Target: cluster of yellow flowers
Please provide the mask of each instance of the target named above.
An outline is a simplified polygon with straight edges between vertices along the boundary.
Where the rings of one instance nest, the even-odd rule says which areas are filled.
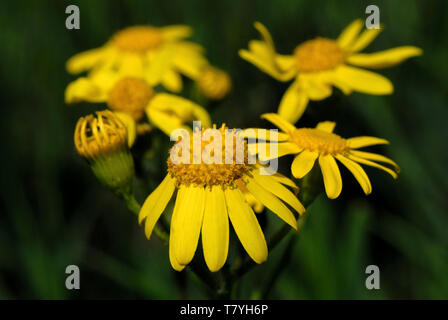
[[[301,192],[293,180],[279,173],[267,175],[258,172],[265,167],[262,162],[292,154],[296,155],[291,165],[292,177],[302,179],[310,173],[318,160],[326,195],[331,199],[338,198],[342,189],[342,180],[337,160],[352,173],[366,195],[372,192],[371,183],[361,164],[378,168],[396,178],[400,167],[393,161],[383,155],[357,150],[364,147],[389,143],[385,139],[363,136],[346,139],[334,133],[335,123],[329,121],[319,122],[315,128],[298,128],[294,126],[304,112],[310,100],[321,100],[331,96],[333,85],[347,95],[354,91],[377,95],[392,94],[393,84],[386,77],[357,67],[374,68],[388,67],[422,53],[421,49],[409,46],[400,47],[375,53],[359,53],[380,33],[381,28],[362,31],[363,21],[357,19],[347,27],[336,40],[321,37],[306,41],[296,47],[292,55],[277,54],[271,35],[261,23],[255,23],[255,27],[260,33],[263,39],[249,41],[248,50],[239,51],[241,57],[279,81],[295,80],[285,93],[276,112],[261,115],[281,131],[260,141],[262,129],[256,128],[242,130],[244,161],[210,163],[202,162],[193,164],[177,163],[168,158],[166,176],[157,188],[149,195],[139,211],[139,223],[145,222],[145,234],[149,239],[171,198],[176,197],[171,219],[169,238],[169,256],[172,267],[179,272],[192,261],[201,236],[205,261],[211,272],[221,269],[227,260],[229,243],[229,220],[248,255],[257,263],[265,261],[269,255],[265,237],[254,212],[260,213],[266,207],[293,228],[297,229],[299,217],[305,213],[305,208],[299,200]],[[235,153],[234,141],[239,137],[238,131],[228,129],[224,124],[217,130],[205,108],[191,101],[163,90],[179,93],[182,89],[182,75],[195,81],[197,90],[207,99],[222,99],[230,92],[231,80],[225,72],[211,66],[204,56],[202,47],[185,39],[193,32],[186,26],[153,27],[149,26],[133,26],[118,32],[102,47],[74,55],[67,63],[67,70],[73,74],[88,71],[87,75],[79,78],[68,85],[65,94],[66,102],[105,102],[111,111],[102,111],[79,120],[75,133],[75,145],[78,153],[89,160],[96,175],[108,186],[108,180],[113,180],[113,189],[122,195],[129,191],[128,187],[119,189],[120,181],[128,185],[134,170],[123,170],[124,164],[129,163],[129,150],[138,134],[148,132],[148,126],[158,128],[168,135],[178,128],[192,132],[188,124],[194,120],[200,120],[203,127],[215,129],[223,142],[223,151],[229,142],[227,135],[230,131],[231,151]],[[248,150],[253,139],[257,139],[255,144],[259,161],[252,163],[248,161]],[[193,144],[194,136],[180,139],[176,144],[188,138],[187,145]],[[269,154],[257,152],[262,149],[278,150]],[[209,143],[200,143],[200,152],[205,151]],[[194,157],[191,150],[186,158]],[[113,158],[111,154],[126,155]]]

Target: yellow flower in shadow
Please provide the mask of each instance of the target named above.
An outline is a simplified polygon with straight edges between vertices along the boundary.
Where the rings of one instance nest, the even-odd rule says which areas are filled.
[[[106,44],[101,47],[76,54],[67,61],[66,67],[69,73],[76,74],[86,71],[116,71],[120,77],[129,76],[143,78],[152,86],[161,85],[173,92],[180,92],[182,88],[182,81],[181,74],[193,79],[197,78],[203,66],[209,64],[203,55],[203,49],[200,45],[184,40],[192,35],[192,29],[184,25],[178,25],[159,27],[142,25],[129,27],[115,33]]]
[[[269,32],[261,23],[256,22],[255,27],[260,33],[263,40],[253,40],[249,42],[249,50],[239,50],[240,56],[279,81],[289,81],[296,78],[283,96],[277,113],[290,122],[295,123],[301,116],[307,107],[309,100],[322,100],[332,95],[332,85],[338,88],[347,95],[354,91],[375,95],[393,94],[393,84],[386,78],[378,74],[358,67],[377,69],[396,65],[411,57],[422,55],[422,49],[412,46],[404,46],[373,53],[359,53],[375,39],[382,29],[369,29],[362,32],[363,22],[360,18],[351,23],[340,35],[336,40],[320,37],[306,41],[296,47],[292,55],[281,55],[276,52],[273,41]]]

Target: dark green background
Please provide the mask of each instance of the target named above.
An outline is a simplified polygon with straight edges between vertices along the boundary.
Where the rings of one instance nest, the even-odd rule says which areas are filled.
[[[166,1],[3,1],[0,7],[1,133],[2,141],[0,219],[0,299],[32,298],[47,299],[112,298],[202,298],[207,296],[203,285],[185,273],[177,274],[170,267],[166,248],[156,239],[147,241],[135,218],[112,193],[100,186],[87,165],[75,152],[72,140],[73,131],[77,118],[99,108],[88,104],[65,106],[63,96],[64,88],[74,77],[68,75],[64,68],[66,60],[75,53],[102,45],[113,32],[129,25],[138,24],[166,25],[184,23],[195,28],[194,40],[205,47],[210,61],[228,71],[234,80],[234,90],[226,100],[209,106],[214,120],[237,127],[268,126],[258,118],[262,112],[274,112],[288,84],[279,83],[238,57],[237,49],[246,48],[249,40],[259,37],[251,24],[258,19],[272,32],[278,51],[288,54],[300,42],[319,35],[335,38],[346,25],[356,18],[364,18],[367,4],[378,4],[385,30],[365,51],[370,52],[402,45],[415,45],[423,48],[425,54],[393,68],[378,71],[393,81],[396,92],[390,96],[371,96],[355,93],[347,97],[338,92],[326,101],[312,103],[298,126],[313,126],[320,120],[338,121],[336,132],[346,137],[368,134],[389,139],[392,145],[373,149],[391,157],[399,163],[403,171],[396,182],[380,170],[367,168],[374,192],[366,198],[354,179],[346,170],[342,170],[344,186],[342,194],[335,202],[320,196],[308,211],[308,219],[290,262],[267,297],[283,299],[345,299],[448,298],[447,160],[447,100],[448,7],[446,1],[244,1],[240,0],[210,1]],[[240,298],[259,297],[263,289],[265,276],[273,269],[283,249],[282,245],[270,254],[268,261],[248,275],[238,287]],[[154,188],[164,174],[164,163],[153,156],[137,164],[139,172],[148,175],[138,183]],[[81,290],[65,290],[65,266],[76,263],[81,269]],[[65,30],[65,6],[77,3],[81,12],[81,30]],[[379,265],[381,272],[381,289],[370,291],[365,288],[365,267],[370,264]],[[268,213],[268,225],[277,224],[277,219]],[[160,142],[162,135],[155,133],[153,143]],[[146,192],[140,191],[138,200],[143,200]]]

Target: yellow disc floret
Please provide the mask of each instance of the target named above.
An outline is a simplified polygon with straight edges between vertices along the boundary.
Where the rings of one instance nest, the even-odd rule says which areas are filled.
[[[252,165],[248,164],[248,158],[247,145],[243,138],[235,130],[230,130],[223,125],[218,130],[214,124],[213,129],[216,134],[204,139],[204,129],[195,131],[192,137],[188,137],[189,141],[187,150],[181,150],[175,152],[188,152],[187,163],[174,163],[171,156],[168,159],[168,171],[171,176],[176,179],[177,184],[182,185],[209,186],[218,185],[222,187],[234,187],[237,180],[243,178],[252,169]],[[180,138],[172,149],[183,142],[181,141],[186,138]],[[208,161],[204,158],[212,159],[214,156],[216,161]],[[200,138],[197,141],[195,135]],[[220,142],[214,139],[220,139]],[[220,155],[214,152],[220,152]]]
[[[317,151],[322,154],[338,154],[343,153],[348,150],[348,146],[347,141],[338,135],[321,130],[312,128],[302,128],[294,130],[290,133],[291,139],[300,147],[306,150],[313,151]]]
[[[113,45],[122,50],[127,51],[138,53],[143,53],[151,49],[155,49],[161,45],[163,41],[162,35],[160,31],[156,28],[148,26],[132,26],[119,31],[112,37],[112,41]]]
[[[294,53],[296,60],[298,70],[302,72],[314,72],[332,69],[344,62],[345,56],[344,52],[339,46],[336,41],[330,39],[318,37],[314,39],[306,41],[298,46],[295,50]]]
[[[135,120],[139,120],[144,115],[144,111],[154,94],[154,92],[150,86],[142,79],[131,77],[126,77],[118,81],[110,91],[108,95],[108,99],[107,103],[110,109],[127,113],[132,116]]]
[[[82,156],[90,160],[115,152],[127,147],[127,131],[125,126],[115,114],[108,110],[96,112],[96,117],[92,114],[85,117],[81,117],[78,121],[75,130],[74,141],[77,152]]]

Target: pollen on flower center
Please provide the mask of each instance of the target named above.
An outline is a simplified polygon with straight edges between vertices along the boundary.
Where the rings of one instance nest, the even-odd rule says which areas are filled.
[[[142,53],[148,50],[157,48],[161,45],[163,40],[162,35],[160,31],[153,27],[147,26],[132,26],[134,27],[129,27],[117,32],[112,38],[112,43],[121,50],[134,52],[137,53]]]
[[[345,139],[333,133],[330,133],[322,130],[311,128],[300,128],[290,133],[291,138],[298,146],[310,151],[317,151],[323,154],[335,154],[344,153],[348,149],[348,145]]]
[[[234,130],[230,130],[223,125],[218,130],[214,124],[213,127],[215,134],[205,138],[204,132],[208,129],[197,130],[189,139],[188,150],[175,151],[180,157],[184,151],[189,155],[186,158],[188,163],[174,163],[171,156],[168,159],[168,173],[176,180],[179,185],[211,186],[215,185],[219,185],[223,187],[234,187],[238,180],[248,174],[252,167],[248,162],[248,156],[247,145],[243,138]],[[181,137],[173,148],[183,142]],[[198,138],[199,143],[192,141]],[[197,144],[198,150],[194,150]],[[219,138],[222,142],[218,142]]]
[[[107,102],[110,109],[127,113],[132,116],[135,120],[139,120],[143,115],[146,107],[154,94],[152,89],[143,79],[128,77],[120,79],[109,92]]]
[[[306,41],[297,47],[294,52],[298,69],[299,71],[306,72],[314,72],[332,69],[344,62],[345,56],[344,52],[338,45],[336,41],[330,39],[318,37],[314,39]]]

